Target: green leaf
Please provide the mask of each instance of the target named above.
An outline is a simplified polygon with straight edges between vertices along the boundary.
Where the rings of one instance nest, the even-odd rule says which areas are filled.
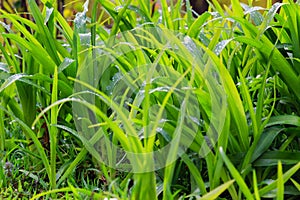
[[[281,160],[282,163],[286,165],[289,165],[294,164],[298,162],[300,162],[300,153],[298,152],[290,152],[272,151],[267,151],[267,152],[263,154],[253,163],[255,167],[256,166],[273,166],[277,165],[278,160]]]
[[[250,191],[248,186],[246,184],[244,180],[238,171],[231,162],[224,152],[222,147],[220,147],[219,151],[230,173],[235,180],[237,184],[238,184],[241,191],[242,191],[246,198],[251,200],[251,199],[255,200],[254,199]]]
[[[253,184],[254,192],[254,196],[256,200],[260,200],[260,197],[258,189],[257,178],[256,172],[257,171],[253,170]]]
[[[232,8],[234,16],[239,17],[243,17],[244,15],[243,10],[242,8],[239,0],[231,0]]]
[[[286,172],[283,175],[283,181],[284,183],[290,179],[292,175],[294,175],[300,168],[300,162],[297,163],[297,164],[292,167]],[[277,181],[279,180],[275,180],[275,181],[264,187],[259,190],[259,193],[261,196],[271,191],[272,190],[276,189],[277,185]]]
[[[300,193],[300,184],[293,179],[291,179],[291,180],[298,190]]]
[[[42,43],[45,45],[46,49],[53,60],[57,66],[59,66],[61,62],[56,49],[55,41],[47,26],[45,26],[42,14],[41,13],[38,6],[37,5],[35,0],[28,0],[28,3],[33,16],[38,27],[38,31],[40,32],[42,40]]]
[[[300,118],[299,116],[289,115],[278,115],[280,116],[275,116],[270,118],[269,122],[267,123],[266,127],[277,125],[290,125],[300,127]]]
[[[196,19],[188,30],[187,35],[191,37],[192,38],[198,39],[197,38],[204,23],[206,23],[208,19],[210,16],[211,15],[207,12],[205,13],[204,13]]]
[[[220,195],[221,194],[226,190],[236,181],[233,180],[231,180],[219,186],[211,191],[200,198],[200,200],[208,200],[217,199]]]
[[[265,152],[267,151],[273,142],[273,141],[276,137],[283,129],[275,127],[273,128],[267,129],[262,133],[256,146],[255,147],[253,154],[252,153],[251,163],[257,159],[259,157]]]
[[[1,85],[0,89],[0,93],[12,84],[16,82],[16,81],[22,79],[20,78],[28,77],[28,75],[22,74],[15,74],[11,76]]]
[[[283,200],[284,198],[284,183],[283,181],[282,166],[280,159],[278,162],[278,168],[277,172],[278,176],[277,183],[277,200]]]

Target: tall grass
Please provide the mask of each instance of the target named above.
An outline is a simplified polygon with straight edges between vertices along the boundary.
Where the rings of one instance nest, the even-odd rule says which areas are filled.
[[[232,7],[224,9],[214,0],[214,12],[208,12],[194,19],[189,8],[183,17],[181,9],[182,0],[169,7],[166,1],[161,1],[161,9],[152,13],[150,1],[112,1],[97,0],[93,7],[91,19],[87,18],[88,2],[84,4],[83,11],[77,14],[72,28],[57,9],[56,1],[44,1],[41,9],[34,0],[29,0],[30,14],[34,21],[1,10],[0,56],[0,150],[4,155],[1,161],[0,178],[1,191],[6,198],[14,196],[10,191],[17,188],[19,197],[25,193],[26,184],[37,182],[40,186],[28,189],[31,199],[49,195],[53,198],[95,198],[114,197],[122,199],[177,199],[181,198],[198,199],[258,199],[263,198],[294,199],[300,195],[299,122],[300,83],[299,74],[299,5],[292,2],[274,5],[265,10],[243,6],[236,0],[232,0]],[[114,23],[110,30],[105,29],[97,14],[98,3],[108,13]],[[14,168],[9,168],[11,162]]]

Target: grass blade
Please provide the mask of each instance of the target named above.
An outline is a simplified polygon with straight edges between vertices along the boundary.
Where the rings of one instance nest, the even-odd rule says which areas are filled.
[[[238,184],[240,189],[243,193],[247,199],[254,200],[254,199],[250,191],[248,186],[246,184],[244,180],[238,171],[231,162],[224,152],[222,147],[220,147],[219,151],[230,173],[235,180],[237,184]]]
[[[291,180],[298,190],[300,193],[300,184],[293,179],[291,179]]]
[[[260,200],[260,195],[259,194],[257,182],[257,177],[256,172],[257,171],[253,170],[253,184],[254,192],[254,196],[256,200]]]
[[[277,200],[283,200],[284,198],[284,184],[282,172],[282,166],[281,161],[278,161],[278,168],[277,173],[278,177],[277,182]]]
[[[56,161],[57,157],[56,153],[57,143],[57,134],[58,132],[57,127],[53,126],[51,126],[50,129],[49,136],[50,134],[50,156],[51,170],[51,174],[50,183],[51,189],[55,189],[56,187]],[[51,98],[51,102],[52,104],[56,102],[58,99],[58,75],[57,66],[54,71],[53,80],[52,93]],[[57,124],[58,112],[58,106],[53,106],[50,111],[51,117],[51,125],[52,125]]]
[[[12,113],[8,111],[4,108],[1,106],[0,105],[0,109],[4,111],[5,113],[9,115],[25,130],[28,135],[27,137],[32,139],[33,142],[36,147],[39,154],[43,163],[45,169],[47,173],[49,180],[51,176],[51,170],[50,163],[46,154],[44,148],[36,135],[36,133],[27,125],[21,120],[18,118]]]
[[[231,180],[219,186],[213,190],[201,197],[200,200],[208,200],[217,199],[220,195],[221,194],[226,190],[236,181],[233,180]]]
[[[299,162],[291,168],[286,172],[283,175],[283,181],[284,183],[290,179],[300,168],[300,162]],[[259,190],[259,193],[261,196],[271,191],[272,190],[276,189],[278,180],[275,180],[275,181],[268,185],[264,187]]]

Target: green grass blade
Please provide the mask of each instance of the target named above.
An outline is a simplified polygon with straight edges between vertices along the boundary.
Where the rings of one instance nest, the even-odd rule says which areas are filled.
[[[151,6],[151,4],[150,0],[138,0],[138,4],[140,5],[141,9],[148,19],[152,18],[151,17],[152,12],[151,9],[153,9],[149,6]]]
[[[258,189],[257,179],[256,170],[253,170],[253,184],[254,192],[254,196],[256,200],[260,200],[260,197]]]
[[[237,184],[238,184],[240,189],[243,193],[247,199],[254,199],[249,189],[244,180],[238,171],[231,162],[224,152],[222,147],[220,147],[219,151],[230,173],[235,180]]]
[[[12,84],[16,82],[16,81],[22,79],[20,78],[28,77],[28,75],[22,74],[15,74],[6,79],[4,83],[1,85],[0,89],[0,93],[3,91]]]
[[[266,127],[268,127],[276,125],[281,125],[285,124],[286,125],[290,125],[300,127],[300,118],[299,116],[289,115],[278,115],[280,116],[275,116],[270,118],[269,122],[267,123]]]
[[[123,6],[121,10],[118,14],[114,22],[114,24],[112,28],[111,33],[111,34],[109,35],[114,36],[116,35],[119,28],[120,23],[123,18],[125,18],[126,11],[128,7],[132,1],[133,0],[127,0],[125,5]]]
[[[4,114],[3,110],[0,110],[0,151],[4,152],[5,148],[6,130],[5,132],[4,125]],[[0,100],[1,106],[3,106],[3,102],[1,101]]]
[[[300,168],[300,162],[297,163],[297,164],[292,167],[286,172],[283,175],[283,181],[284,183],[290,179]],[[272,190],[276,189],[277,185],[277,181],[279,180],[275,180],[275,181],[264,187],[259,190],[259,193],[261,196],[271,191]]]
[[[63,34],[67,40],[69,44],[72,44],[73,38],[73,31],[72,29],[64,17],[56,10],[54,11],[55,13],[55,15],[58,25],[59,23],[62,28],[63,32]]]
[[[33,57],[40,63],[45,73],[53,73],[54,71],[55,64],[43,47],[40,46],[40,44],[38,45],[35,44],[30,41],[31,42],[29,42],[23,38],[15,34],[1,34],[5,37],[11,39],[15,41],[30,52],[31,52]]]
[[[244,15],[243,10],[242,8],[239,0],[231,0],[232,8],[234,15],[234,16],[239,17],[243,17]]]
[[[57,146],[57,135],[58,131],[56,127],[55,126],[51,126],[50,129],[49,136],[50,134],[50,156],[51,170],[51,174],[50,183],[51,189],[55,189],[56,187],[56,164],[57,154],[56,150]],[[53,78],[53,84],[52,89],[51,102],[52,104],[56,102],[58,99],[58,73],[57,68],[55,68]],[[53,106],[50,111],[51,117],[51,125],[54,125],[57,124],[58,114],[58,106]]]
[[[56,177],[58,178],[58,182],[57,185],[59,186],[62,182],[68,178],[80,162],[84,159],[88,152],[87,148],[84,147],[84,148],[80,150],[80,152],[68,167],[64,172],[62,176],[60,177]],[[86,140],[76,132],[76,131],[65,126],[60,125],[56,125],[57,128],[60,128],[70,133],[81,140],[83,142]],[[90,143],[92,147],[98,140],[99,138],[99,136],[95,136],[97,137],[93,137],[88,141],[88,145]],[[94,134],[97,135],[99,135],[99,133]]]
[[[284,198],[284,184],[282,170],[282,166],[281,161],[278,161],[278,165],[277,176],[278,176],[277,183],[277,196],[276,194],[277,198],[275,199],[279,200],[283,200]]]
[[[299,8],[300,10],[300,5],[298,4],[290,3],[292,4],[287,4],[283,6],[284,11],[287,17],[287,22],[288,26],[287,27],[290,33],[291,42],[293,49],[292,47],[294,62],[293,60],[294,68],[299,75],[300,73],[300,63],[298,59],[300,58],[300,41],[299,37],[300,29],[300,13]]]
[[[243,98],[244,102],[247,104],[249,111],[252,124],[253,134],[254,139],[255,139],[260,136],[258,131],[259,127],[258,126],[258,122],[256,121],[256,117],[255,112],[249,90],[246,84],[245,78],[243,76],[240,70],[239,69],[239,74],[241,83],[242,93],[241,91]]]
[[[282,163],[287,164],[294,164],[300,161],[300,153],[298,152],[277,151],[276,151],[267,151],[258,158],[254,163],[255,166],[276,166],[279,159]]]
[[[222,63],[220,59],[209,49],[200,44],[199,44],[207,53],[215,64],[219,70],[220,76],[222,79],[227,96],[227,100],[231,115],[232,115],[232,119],[235,123],[236,128],[237,126],[238,132],[238,136],[240,144],[240,149],[245,150],[249,148],[249,144],[248,135],[249,134],[247,121],[242,101],[238,92],[235,84],[231,76],[226,68]]]
[[[5,113],[9,115],[25,130],[28,135],[28,138],[31,138],[34,144],[35,145],[38,152],[43,163],[45,169],[47,173],[49,179],[50,179],[51,171],[50,163],[46,154],[44,148],[36,135],[36,133],[27,125],[21,120],[18,118],[12,113],[1,106],[0,105],[0,109],[4,111]]]
[[[197,167],[188,156],[187,154],[183,154],[181,157],[182,159],[188,167],[197,184],[198,188],[199,187],[201,195],[202,194],[206,194],[207,192],[205,184],[201,174],[200,173],[198,168]]]
[[[198,199],[201,200],[209,200],[216,199],[226,190],[235,182],[235,180],[231,180],[219,186],[213,190],[206,194],[200,198]]]
[[[274,140],[281,131],[283,131],[283,129],[275,127],[273,128],[267,129],[262,133],[260,138],[259,138],[258,142],[253,145],[254,150],[252,155],[251,162],[255,161],[258,157],[260,157],[263,153],[267,151],[273,142]]]
[[[195,38],[195,40],[198,36],[200,32],[201,28],[206,21],[207,23],[207,21],[210,16],[210,14],[209,13],[205,13],[200,16],[193,22],[191,26],[188,30],[188,31],[187,35],[191,37],[191,38]]]
[[[56,64],[58,66],[60,65],[61,61],[57,53],[56,46],[54,41],[55,41],[47,26],[45,26],[43,17],[38,6],[37,5],[35,0],[28,0],[28,3],[30,7],[30,9],[41,34],[41,37],[46,49],[49,53],[53,60]]]
[[[161,1],[162,13],[163,23],[168,29],[173,30],[174,30],[172,19],[171,13],[169,11],[169,7],[167,3],[167,0],[163,0]]]
[[[300,193],[300,184],[293,179],[291,179],[291,180],[298,190]]]

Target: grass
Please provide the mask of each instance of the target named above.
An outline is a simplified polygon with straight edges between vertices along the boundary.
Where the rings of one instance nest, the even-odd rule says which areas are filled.
[[[102,199],[106,198],[127,199],[256,199],[272,198],[283,199],[299,199],[300,170],[299,135],[300,120],[299,61],[299,4],[287,1],[282,4],[276,4],[265,10],[242,7],[238,1],[232,0],[232,9],[222,9],[215,0],[213,10],[193,19],[190,9],[183,17],[180,5],[181,1],[171,6],[171,13],[166,2],[162,0],[161,9],[152,13],[150,1],[129,0],[124,3],[98,0],[89,11],[88,3],[83,4],[82,12],[77,13],[72,26],[59,12],[55,1],[43,0],[40,8],[34,0],[28,0],[31,19],[1,10],[0,57],[0,185],[2,198],[23,199],[53,198],[58,199]],[[99,3],[114,22],[111,29],[107,29],[96,11]]]

